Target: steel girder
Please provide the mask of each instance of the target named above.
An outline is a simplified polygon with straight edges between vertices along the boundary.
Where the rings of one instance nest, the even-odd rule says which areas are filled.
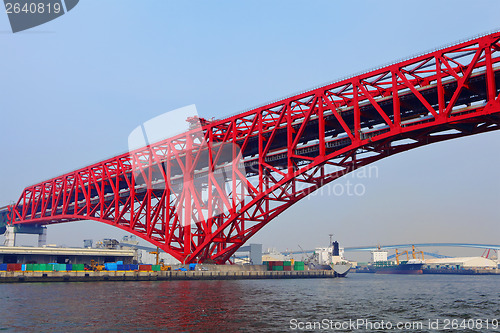
[[[47,224],[84,220],[95,220],[115,226],[139,236],[166,251],[182,262],[224,262],[253,235],[287,208],[314,191],[353,170],[391,155],[427,144],[500,129],[500,33],[496,32],[354,76],[221,120],[215,121],[174,137],[28,187],[23,192],[16,204],[10,207],[10,221],[14,224],[32,223]]]

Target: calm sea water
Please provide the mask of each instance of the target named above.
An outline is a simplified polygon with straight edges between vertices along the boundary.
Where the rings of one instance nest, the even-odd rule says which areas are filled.
[[[316,326],[316,331],[349,332],[397,331],[404,332],[438,332],[428,327],[428,320],[439,321],[439,332],[500,332],[500,328],[495,329],[495,320],[500,320],[500,276],[448,276],[434,275],[410,276],[359,274],[351,274],[345,279],[252,280],[226,281],[103,282],[87,283],[52,283],[0,284],[0,330],[16,332],[66,332],[70,331],[87,332],[159,331],[176,332],[276,332],[299,331]],[[408,322],[415,326],[400,330],[394,325]],[[352,326],[358,319],[367,324]],[[470,325],[452,328],[453,323]],[[450,328],[443,330],[448,319]],[[388,330],[389,323],[394,327]]]

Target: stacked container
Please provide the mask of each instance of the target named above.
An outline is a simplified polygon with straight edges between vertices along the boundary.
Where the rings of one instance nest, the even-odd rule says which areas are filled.
[[[303,261],[295,261],[294,263],[293,270],[298,271],[304,271],[305,269],[305,265]]]
[[[284,261],[283,264],[283,270],[286,271],[292,271],[292,265],[291,261]]]

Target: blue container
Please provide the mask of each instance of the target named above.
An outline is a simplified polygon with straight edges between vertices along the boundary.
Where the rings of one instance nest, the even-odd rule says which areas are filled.
[[[72,271],[73,267],[73,265],[71,264],[66,264],[66,270],[68,271]]]
[[[139,265],[137,265],[131,264],[130,266],[130,270],[138,270],[139,269]]]
[[[124,269],[124,265],[122,264],[117,264],[117,270],[119,271],[123,271]]]
[[[123,265],[123,261],[117,261],[116,264],[119,265]]]
[[[7,271],[7,264],[0,264],[0,271]]]
[[[116,271],[117,269],[117,264],[115,263],[106,263],[105,265],[105,269],[109,271]]]
[[[189,265],[189,269],[190,271],[194,271],[196,268],[196,263],[192,263],[190,264]]]
[[[130,266],[132,265],[127,264],[125,265],[123,265],[123,270],[127,270],[126,271],[130,270]]]
[[[22,264],[22,269],[20,270],[25,271],[26,271],[26,265],[24,264]]]

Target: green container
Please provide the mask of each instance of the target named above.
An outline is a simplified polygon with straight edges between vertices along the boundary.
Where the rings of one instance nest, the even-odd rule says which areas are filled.
[[[283,266],[292,266],[291,261],[284,261]]]
[[[84,264],[73,264],[72,267],[72,271],[84,271]]]
[[[282,271],[284,270],[283,266],[273,266],[273,271]]]
[[[54,265],[52,264],[40,264],[40,270],[43,271],[53,271],[54,269],[53,270]]]
[[[34,271],[34,264],[26,264],[26,271]]]
[[[66,271],[67,269],[66,264],[54,264],[54,271]]]
[[[159,265],[152,265],[152,271],[161,271],[161,266]]]
[[[304,262],[300,261],[298,261],[294,263],[294,270],[297,271],[303,271],[305,270],[305,266]]]

